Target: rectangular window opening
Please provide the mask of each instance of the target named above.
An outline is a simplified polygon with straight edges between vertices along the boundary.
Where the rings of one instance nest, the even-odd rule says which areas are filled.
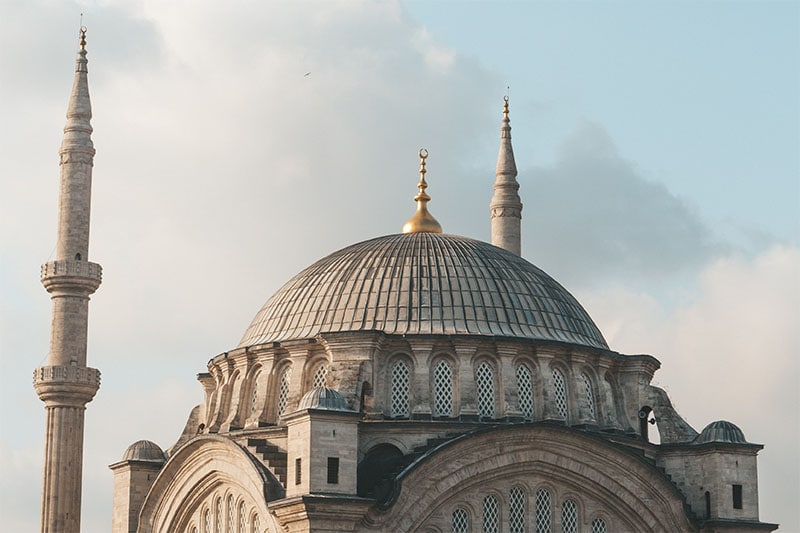
[[[295,463],[295,484],[297,485],[301,484],[302,477],[301,472],[302,461],[301,458],[296,458]]]
[[[742,485],[734,484],[732,486],[733,508],[736,509],[742,509]]]
[[[339,457],[328,457],[327,462],[327,484],[339,484]]]

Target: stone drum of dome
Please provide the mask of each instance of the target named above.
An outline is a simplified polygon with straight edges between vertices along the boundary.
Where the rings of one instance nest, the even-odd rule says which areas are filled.
[[[313,337],[319,334],[336,332],[379,331],[388,334],[444,334],[493,336],[564,342],[606,349],[607,345],[598,328],[576,299],[550,276],[521,257],[487,243],[458,236],[427,233],[411,233],[381,237],[353,245],[333,253],[300,272],[271,297],[256,315],[240,342],[239,347]]]

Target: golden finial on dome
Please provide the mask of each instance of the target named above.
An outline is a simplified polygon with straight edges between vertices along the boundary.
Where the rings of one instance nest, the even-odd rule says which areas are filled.
[[[421,148],[418,153],[420,158],[420,178],[417,184],[419,191],[414,198],[417,204],[417,209],[415,213],[405,224],[402,229],[403,233],[425,232],[432,233],[442,233],[442,228],[438,221],[431,215],[427,208],[427,203],[432,199],[425,191],[428,185],[425,179],[426,169],[426,160],[428,156],[428,152],[425,148]]]

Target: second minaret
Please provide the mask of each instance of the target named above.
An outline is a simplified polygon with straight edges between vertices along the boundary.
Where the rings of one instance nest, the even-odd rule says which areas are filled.
[[[517,172],[511,139],[511,131],[509,115],[509,100],[507,95],[504,100],[503,116],[501,130],[501,140],[496,167],[496,180],[494,184],[494,194],[490,202],[491,224],[491,244],[503,248],[517,255],[521,255],[521,219],[522,205],[518,192],[520,184],[516,181]]]

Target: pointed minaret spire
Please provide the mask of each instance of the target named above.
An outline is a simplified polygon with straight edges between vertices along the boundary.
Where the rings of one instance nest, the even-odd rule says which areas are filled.
[[[60,184],[58,237],[55,260],[42,265],[41,282],[52,298],[52,314],[50,348],[47,365],[34,371],[34,388],[46,407],[46,434],[42,497],[41,528],[43,532],[80,532],[83,439],[85,406],[94,396],[99,387],[100,375],[98,370],[88,367],[86,355],[89,298],[101,284],[102,267],[88,261],[89,225],[93,159],[95,152],[91,138],[91,106],[88,88],[86,48],[86,29],[82,27],[74,80],[60,152]]]
[[[490,202],[491,224],[491,241],[494,245],[508,250],[517,255],[521,255],[521,220],[522,204],[518,193],[519,185],[516,179],[517,172],[511,140],[511,131],[509,115],[509,98],[505,95],[504,100],[500,147],[496,167],[496,179],[494,185],[494,194]]]
[[[442,228],[439,223],[427,209],[427,204],[432,198],[425,192],[428,185],[425,178],[426,171],[426,160],[428,156],[428,152],[425,148],[421,148],[418,153],[420,160],[420,178],[418,184],[418,192],[414,199],[417,204],[417,209],[415,213],[405,224],[402,229],[402,233],[414,233],[418,232],[437,233],[442,233]]]

